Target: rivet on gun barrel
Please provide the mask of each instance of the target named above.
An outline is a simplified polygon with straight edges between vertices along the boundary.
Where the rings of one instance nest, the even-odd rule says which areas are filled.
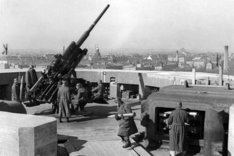
[[[42,75],[39,79],[30,90],[28,93],[28,102],[24,102],[27,106],[37,105],[41,103],[50,102],[56,101],[57,91],[58,87],[57,86],[59,82],[61,79],[70,77],[73,73],[75,76],[75,69],[82,59],[87,53],[88,50],[86,48],[82,49],[80,48],[81,46],[88,37],[90,33],[109,7],[110,5],[108,4],[101,13],[95,20],[92,25],[88,28],[88,30],[84,32],[77,42],[72,41],[63,54],[63,55],[59,54],[55,55],[55,58],[45,70],[42,74]]]

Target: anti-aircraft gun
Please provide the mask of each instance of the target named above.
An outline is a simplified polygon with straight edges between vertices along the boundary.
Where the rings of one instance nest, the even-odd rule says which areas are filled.
[[[75,73],[75,69],[80,62],[83,57],[87,54],[87,49],[81,49],[81,46],[88,37],[90,33],[95,26],[107,10],[109,8],[109,4],[108,4],[101,13],[96,19],[90,27],[84,33],[77,42],[71,42],[71,43],[64,52],[63,55],[59,54],[55,56],[55,60],[52,61],[50,65],[46,68],[44,72],[42,72],[42,75],[30,90],[27,92],[29,101],[23,103],[28,106],[37,105],[41,103],[46,103],[44,102],[52,103],[56,101],[58,86],[58,84],[62,79],[70,77],[71,75]]]

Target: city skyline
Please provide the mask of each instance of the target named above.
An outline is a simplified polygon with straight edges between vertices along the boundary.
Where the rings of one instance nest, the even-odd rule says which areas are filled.
[[[233,9],[234,3],[229,0],[222,1],[216,0],[208,0],[204,1],[200,0],[181,1],[177,0],[148,0],[147,2],[138,0],[120,0],[116,1],[112,0],[78,0],[80,1],[72,0],[68,1],[60,0],[42,0],[34,1],[24,0],[20,1],[12,0],[0,0],[1,4],[0,17],[0,44],[9,43],[9,49],[43,49],[62,50],[63,46],[68,46],[72,40],[77,41],[82,34],[93,22],[107,4],[110,4],[110,7],[90,35],[81,48],[93,49],[97,45],[102,49],[163,49],[176,50],[183,48],[190,50],[200,51],[223,52],[225,45],[229,45],[231,54],[234,44],[234,38],[232,34],[234,34],[233,23],[234,10]]]

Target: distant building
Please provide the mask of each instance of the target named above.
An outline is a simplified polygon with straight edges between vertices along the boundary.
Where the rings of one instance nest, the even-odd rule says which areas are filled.
[[[106,69],[123,69],[123,66],[119,64],[107,64],[106,67]]]
[[[183,68],[186,63],[185,58],[186,57],[179,57],[178,67],[181,68]]]
[[[158,70],[160,71],[164,68],[162,66],[157,66],[156,65],[155,70]]]
[[[211,62],[208,62],[206,65],[206,71],[210,71],[213,70],[214,66]]]
[[[153,61],[152,60],[152,58],[150,54],[146,59],[149,60]]]
[[[193,64],[196,69],[204,68],[205,66],[205,62],[203,61],[194,61],[194,64]]]
[[[131,65],[127,65],[122,67],[124,68],[122,69],[127,70],[136,70],[136,66]]]
[[[168,61],[172,62],[176,62],[178,58],[174,56],[169,55],[168,57]]]
[[[100,60],[101,59],[101,55],[99,49],[100,48],[96,48],[95,53],[92,58],[93,61],[96,62]]]
[[[0,69],[9,69],[10,67],[8,63],[6,62],[8,61],[5,61],[1,60],[0,63]]]
[[[178,63],[179,62],[179,58],[180,56],[178,51],[176,51],[175,55],[168,55],[168,61],[171,62],[177,62]],[[182,55],[181,54],[181,56],[182,56]]]
[[[190,67],[194,67],[194,61],[192,60],[188,61],[186,61],[186,64],[190,66]]]
[[[185,61],[187,62],[185,63],[191,67],[193,67],[197,69],[205,68],[206,66],[206,62],[203,57],[198,56],[189,61]]]

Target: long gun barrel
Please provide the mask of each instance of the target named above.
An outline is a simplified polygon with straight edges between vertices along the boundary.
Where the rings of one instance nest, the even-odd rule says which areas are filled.
[[[104,14],[106,12],[110,5],[108,4],[101,13],[96,19],[93,23],[89,28],[88,30],[84,32],[84,33],[77,42],[76,44],[79,48],[87,38],[92,30]]]
[[[44,92],[41,97],[42,97],[45,95],[51,96],[51,94],[55,95],[50,91],[55,89],[56,84],[62,77],[63,76],[67,74],[70,75],[70,74],[75,68],[79,63],[84,55],[86,55],[87,51],[87,49],[83,49],[83,50],[80,48],[83,43],[87,38],[92,30],[104,14],[106,12],[110,5],[108,4],[101,13],[96,19],[93,23],[88,29],[88,30],[84,32],[77,42],[71,42],[71,43],[67,48],[63,54],[60,58],[56,58],[50,68],[53,71],[52,74],[48,73],[45,73],[34,85],[30,90],[29,92],[32,92],[36,90],[38,85],[46,78],[50,77],[52,79],[53,83],[47,87],[47,88]]]

